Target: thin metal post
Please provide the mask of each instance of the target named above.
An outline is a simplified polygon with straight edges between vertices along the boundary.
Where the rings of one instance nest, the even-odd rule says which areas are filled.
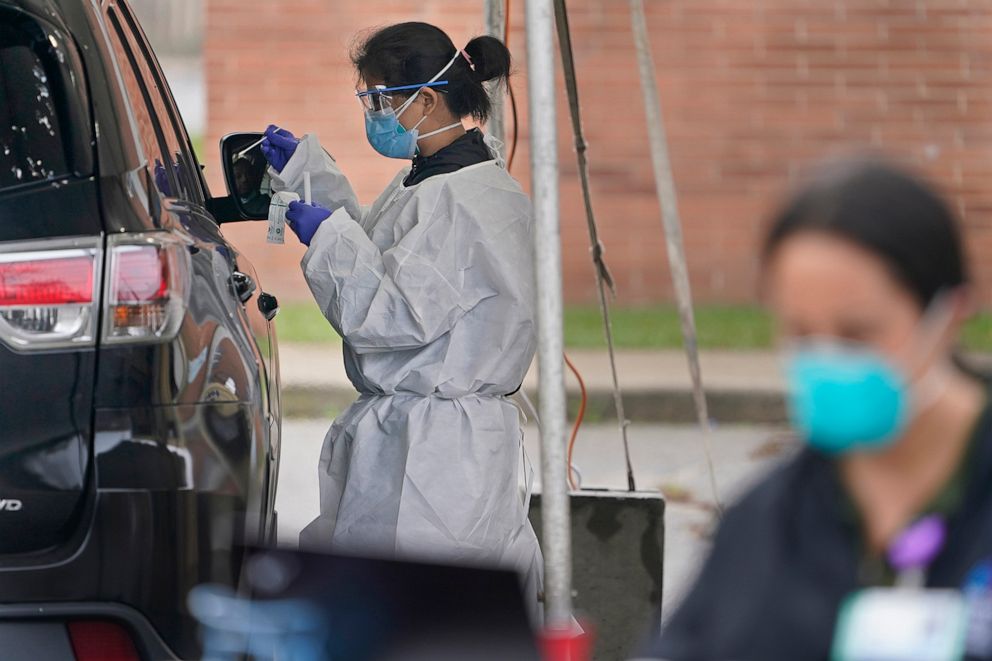
[[[721,510],[710,446],[711,428],[705,394],[703,389],[691,292],[686,264],[675,182],[671,165],[654,63],[652,56],[643,4],[643,0],[630,0],[632,25],[638,60],[655,183],[661,208],[667,251],[689,367],[698,422],[702,430],[713,498],[717,509]]]
[[[572,576],[569,501],[565,457],[566,417],[563,358],[562,313],[562,275],[559,212],[554,42],[554,14],[552,0],[526,0],[526,12],[531,170],[532,191],[535,216],[535,255],[536,265],[539,380],[542,456],[542,530],[545,565],[545,623],[552,628],[570,628],[572,624],[571,580]]]
[[[492,103],[492,112],[486,127],[487,132],[502,143],[505,142],[505,88],[497,82],[487,86]],[[485,0],[486,28],[486,34],[503,40],[504,36],[507,17],[505,15],[505,0]]]

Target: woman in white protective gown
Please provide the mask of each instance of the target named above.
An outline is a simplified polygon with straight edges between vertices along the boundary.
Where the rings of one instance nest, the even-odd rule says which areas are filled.
[[[312,134],[298,140],[287,131],[270,125],[263,143],[274,190],[303,193],[304,172],[310,174],[313,204],[292,202],[286,216],[290,227],[309,248],[302,263],[307,282],[322,312],[341,336],[347,374],[361,396],[335,422],[326,436],[319,461],[320,515],[300,534],[303,547],[514,568],[524,575],[528,601],[536,603],[541,581],[541,555],[527,512],[526,472],[519,411],[508,397],[520,387],[535,351],[532,209],[528,197],[506,170],[490,140],[478,129],[465,130],[462,118],[486,119],[491,106],[483,82],[508,78],[511,57],[503,44],[492,37],[478,37],[460,51],[442,30],[423,23],[407,23],[380,29],[354,52],[369,143],[384,156],[411,160],[369,209],[360,206],[348,181]]]

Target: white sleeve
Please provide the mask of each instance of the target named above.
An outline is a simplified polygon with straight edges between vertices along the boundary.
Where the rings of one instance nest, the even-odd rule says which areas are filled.
[[[363,211],[349,182],[334,160],[321,146],[316,136],[308,133],[301,140],[295,152],[281,172],[276,172],[273,167],[268,168],[273,192],[292,191],[304,199],[304,172],[310,172],[312,201],[316,202],[333,211],[339,208],[344,208],[352,218],[361,221]]]
[[[459,206],[444,194],[426,210],[423,204],[406,204],[415,218],[410,229],[395,246],[382,253],[344,208],[337,210],[320,226],[302,263],[307,282],[323,314],[357,353],[368,353],[415,348],[429,344],[450,330],[464,314],[498,291],[482,278],[466,278],[466,259],[470,259],[480,238],[465,227],[474,223],[473,218],[459,217],[457,228],[453,214]]]

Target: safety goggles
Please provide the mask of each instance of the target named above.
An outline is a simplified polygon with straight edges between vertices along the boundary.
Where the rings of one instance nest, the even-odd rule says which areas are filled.
[[[449,84],[447,80],[441,80],[422,84],[409,85],[388,87],[383,85],[377,85],[373,88],[362,90],[358,90],[354,93],[363,106],[364,110],[378,111],[392,106],[393,92],[405,92],[418,90],[427,87],[437,87]]]

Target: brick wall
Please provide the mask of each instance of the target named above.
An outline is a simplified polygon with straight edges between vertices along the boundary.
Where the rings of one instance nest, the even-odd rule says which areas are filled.
[[[691,281],[699,302],[746,302],[755,300],[756,248],[768,210],[806,165],[822,157],[854,150],[878,149],[919,166],[939,179],[964,217],[984,304],[992,304],[992,268],[983,257],[992,241],[992,29],[992,0],[645,0],[682,214]],[[272,121],[300,133],[316,131],[350,177],[363,203],[372,201],[401,163],[377,156],[367,144],[347,53],[358,31],[403,20],[423,20],[442,26],[459,46],[483,30],[482,0],[207,0],[206,64],[208,91],[208,146],[229,130],[259,130]],[[618,0],[569,0],[596,204],[608,260],[618,282],[621,305],[669,299],[671,291],[645,133],[645,121],[626,1]],[[594,301],[593,281],[565,101],[560,106],[565,295],[572,301]],[[303,250],[289,241],[285,247],[266,246],[261,222],[225,229],[255,262],[268,288],[286,299],[307,296],[296,266]],[[522,122],[514,175],[528,186],[523,0],[513,0],[510,47],[516,59],[515,85]],[[222,190],[215,147],[209,149],[208,167],[215,192]]]

